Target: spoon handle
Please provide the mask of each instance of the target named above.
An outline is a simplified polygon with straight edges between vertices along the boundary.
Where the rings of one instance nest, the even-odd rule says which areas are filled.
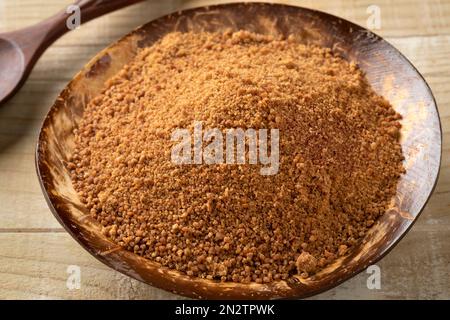
[[[9,34],[15,41],[25,52],[29,50],[33,52],[37,49],[35,46],[39,47],[38,51],[40,52],[44,50],[60,37],[72,29],[68,25],[67,21],[78,11],[80,16],[80,24],[84,23],[100,16],[124,7],[143,1],[144,0],[78,0],[73,4],[68,6],[59,12],[35,25],[26,28],[21,30],[14,31]]]
[[[80,8],[82,18],[82,22],[85,22],[105,14],[127,6],[144,0],[79,0],[74,3]]]

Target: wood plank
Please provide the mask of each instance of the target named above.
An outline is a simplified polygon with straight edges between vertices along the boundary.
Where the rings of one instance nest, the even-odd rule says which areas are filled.
[[[377,264],[381,270],[381,290],[368,290],[366,284],[368,274],[363,273],[335,289],[314,297],[315,299],[324,298],[331,299],[335,298],[352,299],[449,299],[450,273],[450,249],[449,242],[444,240],[449,229],[440,231],[417,231],[409,233],[388,255]]]
[[[22,298],[78,299],[138,299],[174,299],[179,297],[131,279],[107,267],[88,254],[66,233],[0,233],[0,287],[0,299]],[[411,233],[387,256],[378,264],[381,269],[381,290],[369,290],[366,285],[368,274],[364,272],[336,288],[313,298],[341,299],[426,298],[448,298],[448,289],[450,285],[450,278],[445,276],[450,274],[450,256],[446,253],[450,252],[450,242],[443,241],[446,231],[422,231]],[[78,265],[81,271],[81,288],[77,290],[69,290],[66,285],[68,275],[67,268],[71,265]]]
[[[450,35],[450,22],[448,18],[450,14],[450,2],[435,0],[424,1],[404,0],[397,1],[379,0],[374,3],[380,7],[382,20],[381,29],[377,31],[380,35],[392,37],[441,35]],[[78,35],[66,36],[64,41],[76,41],[75,45],[97,38],[106,40],[105,44],[110,43],[111,38],[116,38],[134,28],[154,18],[176,10],[181,9],[214,4],[222,2],[240,2],[236,0],[226,1],[208,0],[180,0],[176,1],[147,1],[100,18],[83,26],[77,31]],[[46,1],[46,5],[42,6],[40,2],[35,0],[5,0],[0,2],[0,30],[10,30],[15,29],[38,22],[44,18],[53,14],[73,1],[59,0]],[[368,0],[346,1],[288,0],[275,2],[297,5],[320,10],[339,16],[366,27],[368,17],[367,8],[375,2]],[[92,32],[83,29],[97,30],[96,37],[92,37]]]
[[[0,240],[2,244],[0,248],[0,299],[100,299],[146,299],[179,298],[177,296],[146,285],[112,270],[96,260],[83,249],[66,233],[0,233]],[[67,269],[71,265],[79,266],[81,271],[81,289],[69,290],[66,284],[68,276]]]

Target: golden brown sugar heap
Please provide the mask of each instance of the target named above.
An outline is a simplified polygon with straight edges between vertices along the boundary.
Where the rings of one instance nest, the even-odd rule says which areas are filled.
[[[225,281],[265,283],[299,274],[304,277],[312,275],[350,250],[385,211],[395,193],[398,180],[403,171],[401,147],[399,143],[400,117],[386,100],[376,95],[356,66],[336,56],[328,49],[299,44],[293,37],[278,39],[241,31],[234,33],[171,33],[152,46],[139,52],[134,60],[109,81],[104,92],[88,104],[75,135],[76,150],[69,164],[75,188],[95,219],[100,222],[106,235],[119,245],[164,266],[194,276]],[[191,132],[195,121],[201,121],[204,128],[279,129],[280,164],[278,174],[261,176],[259,164],[175,164],[171,161],[172,133],[176,128],[188,128]]]

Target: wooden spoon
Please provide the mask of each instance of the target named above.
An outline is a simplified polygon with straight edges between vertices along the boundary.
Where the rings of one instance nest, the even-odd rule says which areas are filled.
[[[70,30],[66,24],[67,18],[71,15],[64,10],[35,25],[19,30],[6,33],[0,34],[0,105],[14,95],[16,91],[20,88],[28,76],[38,59],[47,48],[58,38]],[[78,0],[73,4],[80,8],[81,23],[83,23],[105,14],[132,4],[142,1],[143,0]]]

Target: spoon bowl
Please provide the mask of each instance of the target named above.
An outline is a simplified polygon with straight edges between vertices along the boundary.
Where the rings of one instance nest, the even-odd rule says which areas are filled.
[[[14,94],[15,90],[19,87],[21,83],[24,79],[25,73],[25,60],[24,55],[22,51],[18,45],[14,42],[5,38],[0,38],[0,101],[5,100]]]

